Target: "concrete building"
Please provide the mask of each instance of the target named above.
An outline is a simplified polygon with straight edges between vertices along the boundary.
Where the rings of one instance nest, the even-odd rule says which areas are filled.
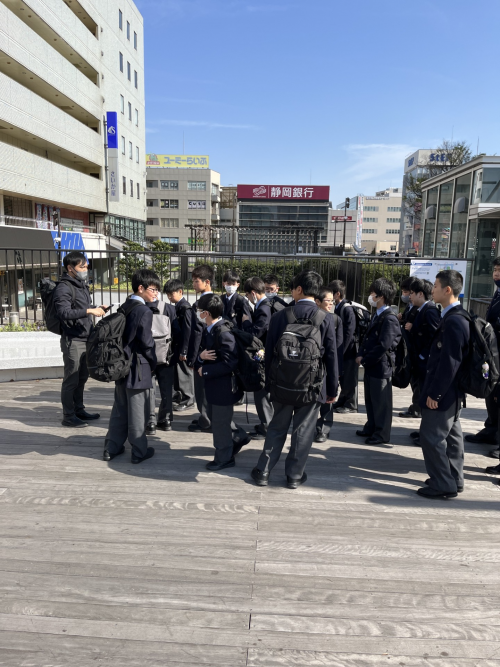
[[[357,218],[356,211],[348,209],[345,216],[343,207],[342,209],[329,209],[328,229],[326,239],[320,242],[320,251],[328,253],[339,252],[344,242],[344,225],[345,227],[345,252],[353,252],[353,245],[356,244]],[[344,221],[344,216],[348,219]],[[321,239],[325,239],[324,234]]]
[[[349,216],[351,211],[356,211],[356,245],[366,248],[366,253],[394,252],[399,250],[400,219],[402,204],[402,188],[388,188],[378,192],[374,196],[356,195],[350,199],[350,209],[346,212]],[[339,210],[343,207],[344,202],[338,205]]]
[[[53,229],[54,212],[60,213],[61,229],[69,233],[100,232],[141,241],[145,238],[146,206],[145,169],[145,132],[143,20],[134,3],[129,0],[106,2],[94,0],[0,0],[0,87],[2,91],[0,102],[0,225]],[[105,120],[107,112],[117,112],[117,121],[110,130],[118,140],[116,196],[107,196],[105,141]]]
[[[186,167],[165,167],[148,165],[147,170],[147,217],[146,236],[149,241],[160,240],[168,242],[177,250],[212,250],[217,243],[218,236],[220,193],[220,174],[208,168]],[[158,158],[157,162],[162,163],[162,156],[154,156]],[[181,158],[185,160],[187,156],[168,156]],[[147,160],[147,164],[155,160]]]
[[[400,248],[404,253],[413,248],[418,255],[421,249],[421,212],[419,206],[416,211],[407,209],[404,204],[407,191],[408,183],[411,178],[415,179],[427,176],[429,172],[427,166],[431,160],[431,156],[436,154],[433,149],[420,149],[405,158],[402,192],[402,204],[400,228]]]

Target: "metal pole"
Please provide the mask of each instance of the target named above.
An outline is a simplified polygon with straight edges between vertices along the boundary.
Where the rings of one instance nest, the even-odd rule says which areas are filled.
[[[345,200],[344,211],[344,220],[343,239],[343,252],[345,252],[346,230],[346,225],[347,215],[346,213],[347,209],[347,204]]]

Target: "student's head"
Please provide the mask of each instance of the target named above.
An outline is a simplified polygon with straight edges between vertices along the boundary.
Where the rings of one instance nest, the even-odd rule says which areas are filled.
[[[201,296],[198,301],[197,306],[198,316],[209,325],[215,320],[216,320],[222,316],[224,309],[224,305],[221,297],[213,293],[209,293]]]
[[[432,284],[428,281],[420,279],[414,279],[410,286],[410,301],[412,305],[418,308],[422,306],[426,301],[428,301],[432,293]]]
[[[385,305],[390,307],[392,304],[396,294],[396,285],[391,281],[385,278],[378,278],[369,286],[369,291],[372,303],[370,304],[378,309]]]
[[[244,288],[245,293],[249,301],[255,305],[265,296],[265,285],[262,279],[255,276],[250,278],[245,281]]]
[[[76,278],[82,281],[86,280],[88,276],[88,264],[84,253],[77,251],[71,251],[64,256],[63,264],[67,272],[71,277]]]
[[[227,294],[231,295],[235,293],[238,289],[240,285],[240,274],[233,270],[229,270],[224,273],[223,278],[223,284],[225,288]]]
[[[433,299],[437,304],[441,304],[444,308],[451,303],[458,301],[459,295],[461,294],[463,287],[463,279],[461,274],[455,270],[450,269],[448,270],[443,270],[437,273],[433,290]]]
[[[148,269],[140,269],[135,272],[132,277],[132,287],[134,294],[142,297],[147,302],[155,302],[158,298],[158,293],[161,289],[161,285],[160,280],[156,273]]]
[[[179,302],[183,297],[183,283],[178,279],[171,279],[165,283],[163,291],[167,296],[171,303],[175,304]]]
[[[318,296],[323,282],[321,277],[317,272],[310,270],[305,270],[295,276],[292,282],[292,297],[295,302],[308,297],[314,299]]]
[[[266,295],[278,294],[279,290],[279,279],[275,274],[269,273],[263,277],[263,281],[265,286],[265,291]]]
[[[212,291],[212,288],[214,280],[214,272],[213,268],[209,265],[200,265],[194,268],[192,272],[192,280],[193,288],[196,292],[201,293],[208,291]]]
[[[498,257],[494,259],[493,264],[493,279],[497,287],[500,287],[500,257]]]
[[[339,280],[333,280],[328,286],[328,290],[332,291],[334,301],[337,304],[345,298],[345,285],[343,281]]]
[[[403,280],[401,284],[401,291],[402,297],[401,299],[403,303],[408,303],[410,300],[410,293],[411,285],[414,280],[414,278],[410,276]]]
[[[334,302],[334,296],[332,292],[329,288],[321,288],[319,291],[318,296],[314,299],[319,308],[327,312],[331,312]]]

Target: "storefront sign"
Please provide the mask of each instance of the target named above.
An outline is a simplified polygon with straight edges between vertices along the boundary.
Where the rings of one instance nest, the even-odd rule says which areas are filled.
[[[107,133],[108,155],[108,198],[110,202],[118,202],[120,198],[119,167],[118,166],[118,135],[117,112],[108,111],[107,114]]]
[[[429,280],[433,285],[435,281],[437,273],[443,270],[448,270],[452,269],[457,271],[462,275],[464,287],[466,283],[467,261],[463,260],[435,259],[411,259],[410,275],[416,278]],[[463,292],[459,296],[464,297]]]
[[[209,168],[209,156],[178,155],[150,154],[146,154],[146,166],[153,167],[188,168]]]
[[[330,186],[310,186],[266,185],[237,185],[237,192],[238,199],[257,199],[300,200],[305,200],[328,201],[330,196]]]
[[[351,221],[353,220],[352,216],[332,216],[332,221]]]
[[[35,203],[35,213],[36,225],[38,229],[54,230],[56,227],[54,224],[54,214],[58,214],[60,220],[60,209],[57,207],[51,206],[44,204],[39,203]]]

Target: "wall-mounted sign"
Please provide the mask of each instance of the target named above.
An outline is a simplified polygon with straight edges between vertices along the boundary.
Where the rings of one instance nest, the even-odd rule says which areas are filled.
[[[330,186],[301,186],[279,185],[237,185],[237,192],[238,199],[260,199],[269,200],[273,199],[284,200],[306,200],[329,201],[330,193]]]
[[[163,168],[167,167],[174,168],[209,168],[209,156],[179,155],[151,154],[146,154],[146,166],[151,167],[158,167]]]
[[[110,202],[118,202],[120,198],[119,167],[118,164],[118,129],[117,112],[108,111],[106,116],[107,124],[108,163],[108,198]]]
[[[410,275],[420,279],[425,279],[433,283],[435,282],[436,276],[439,271],[452,269],[457,271],[462,275],[464,287],[466,283],[467,265],[467,261],[463,260],[437,259],[411,259]],[[459,296],[464,297],[463,293]]]

